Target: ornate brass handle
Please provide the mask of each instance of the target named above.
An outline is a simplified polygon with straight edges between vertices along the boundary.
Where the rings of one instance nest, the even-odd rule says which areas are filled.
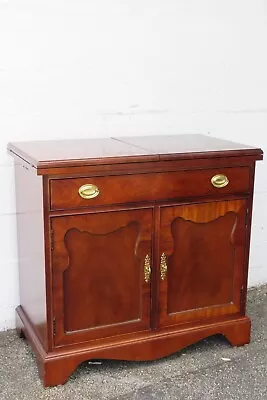
[[[144,279],[147,284],[150,280],[151,272],[150,262],[150,258],[148,254],[147,254],[145,258],[144,265]]]
[[[167,273],[167,257],[165,253],[162,253],[161,257],[160,266],[160,271],[161,279],[164,280],[165,280]]]
[[[79,195],[84,199],[90,199],[94,198],[98,196],[100,192],[97,186],[93,184],[85,184],[80,187],[78,191]]]
[[[228,185],[229,181],[226,175],[221,174],[217,174],[219,175],[216,175],[211,178],[211,182],[214,187],[218,188],[222,188]]]

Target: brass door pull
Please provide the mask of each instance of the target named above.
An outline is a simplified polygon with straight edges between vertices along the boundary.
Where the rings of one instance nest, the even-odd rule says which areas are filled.
[[[90,199],[94,198],[98,196],[100,192],[97,186],[93,184],[85,184],[80,187],[78,191],[79,195],[84,199]]]
[[[147,284],[150,280],[151,272],[150,262],[150,258],[148,254],[147,254],[145,258],[144,265],[144,279]]]
[[[229,180],[226,175],[221,174],[217,174],[211,178],[211,182],[214,187],[218,188],[222,188],[228,185],[229,181]]]
[[[160,272],[161,280],[165,280],[167,273],[167,257],[165,253],[162,253],[160,263]]]

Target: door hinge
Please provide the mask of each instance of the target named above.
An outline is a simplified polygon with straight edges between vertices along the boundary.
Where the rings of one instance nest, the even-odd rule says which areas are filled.
[[[246,212],[246,219],[245,226],[247,229],[248,225],[248,221],[249,217],[248,219],[249,215],[249,210],[247,207]]]
[[[53,336],[56,336],[56,319],[54,316],[53,321]]]
[[[52,219],[50,219],[49,227],[50,229],[50,246],[52,252],[54,249],[54,232],[52,223]]]
[[[52,228],[50,231],[50,235],[51,247],[51,251],[55,250],[54,249],[54,232]]]

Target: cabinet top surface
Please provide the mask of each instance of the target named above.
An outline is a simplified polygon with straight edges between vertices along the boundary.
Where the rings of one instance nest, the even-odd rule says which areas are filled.
[[[17,156],[30,164],[35,168],[69,167],[73,166],[86,165],[115,164],[133,162],[144,162],[164,160],[179,160],[197,158],[202,158],[244,156],[252,155],[257,159],[262,159],[262,150],[254,147],[199,134],[183,134],[185,135],[159,136],[122,137],[91,139],[54,140],[44,141],[30,141],[11,143],[8,144],[8,150],[12,155]]]

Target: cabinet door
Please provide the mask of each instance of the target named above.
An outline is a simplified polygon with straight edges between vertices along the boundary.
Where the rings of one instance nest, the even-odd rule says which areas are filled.
[[[150,329],[150,269],[151,249],[152,209],[133,209],[121,211],[97,212],[80,215],[51,217],[54,246],[52,257],[53,296],[54,332],[54,342],[56,346],[86,341],[99,338],[127,333],[133,331]]]
[[[163,326],[188,322],[209,318],[238,313],[240,309],[241,288],[244,277],[246,217],[246,200],[239,200],[221,201],[160,207],[160,234],[159,253],[160,275],[159,279],[160,303],[160,310],[159,325]]]

